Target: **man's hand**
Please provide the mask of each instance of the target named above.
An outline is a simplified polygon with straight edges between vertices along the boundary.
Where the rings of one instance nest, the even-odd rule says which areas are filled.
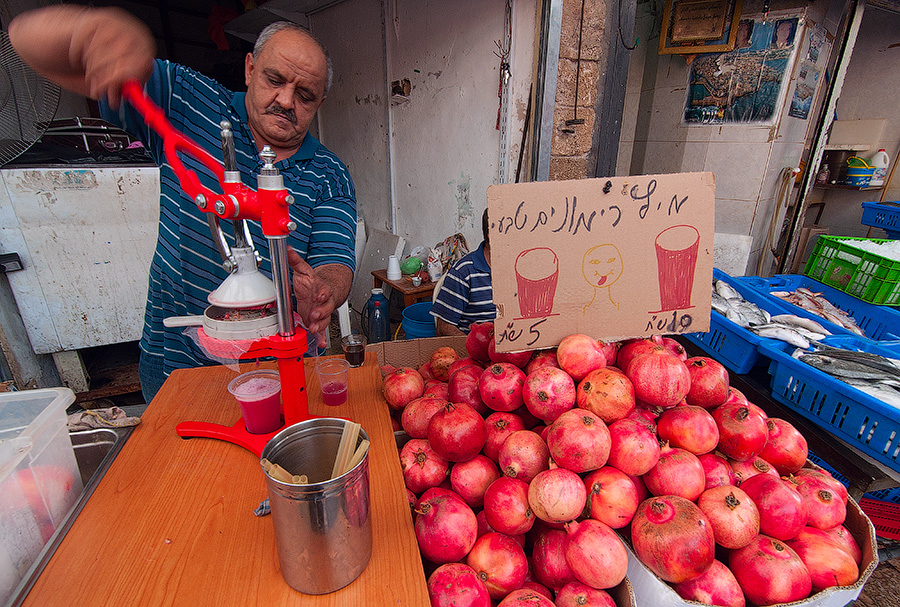
[[[306,329],[316,337],[319,347],[323,347],[327,344],[326,333],[332,313],[347,297],[352,279],[352,273],[348,267],[338,264],[333,264],[312,268],[292,247],[288,247],[288,263],[293,271],[292,286],[296,300],[297,310]]]

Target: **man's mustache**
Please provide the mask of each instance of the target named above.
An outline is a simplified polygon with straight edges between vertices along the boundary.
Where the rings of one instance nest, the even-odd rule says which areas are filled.
[[[296,124],[296,116],[294,110],[286,109],[276,105],[267,107],[265,114],[269,114],[282,116],[293,124]]]

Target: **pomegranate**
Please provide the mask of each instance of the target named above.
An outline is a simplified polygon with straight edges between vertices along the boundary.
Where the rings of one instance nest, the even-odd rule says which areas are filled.
[[[555,607],[553,601],[547,596],[531,588],[524,587],[511,592],[498,603],[497,607]]]
[[[447,563],[439,566],[428,578],[427,585],[432,607],[459,607],[463,605],[470,607],[490,607],[490,597],[486,586],[479,578],[474,569],[463,563]]]
[[[663,336],[662,341],[662,345],[672,354],[684,362],[688,359],[688,355],[683,346],[678,341],[673,338]]]
[[[673,587],[677,594],[684,599],[706,604],[727,607],[745,607],[745,600],[743,592],[734,575],[726,565],[718,560],[714,560],[709,568],[697,578],[676,584]]]
[[[797,429],[787,421],[776,418],[768,418],[766,422],[768,441],[759,455],[770,464],[774,466],[780,475],[785,475],[795,473],[803,467],[808,457],[808,448],[807,441]]]
[[[478,537],[487,533],[496,531],[487,523],[486,514],[485,510],[482,509],[477,512],[476,517],[478,527],[477,528],[477,533]]]
[[[547,522],[554,523],[564,523],[572,520],[581,514],[584,509],[587,495],[585,485],[581,478],[573,471],[563,468],[557,468],[543,471],[537,474],[528,485],[528,503],[535,516]]]
[[[807,515],[803,499],[798,491],[791,488],[779,478],[768,474],[759,474],[744,481],[740,487],[753,501],[759,510],[760,520],[760,533],[781,540],[787,540],[795,537],[806,524]]]
[[[759,454],[764,447],[768,437],[768,429],[763,417],[745,405],[720,405],[712,411],[712,415],[718,427],[720,436],[718,450],[731,459],[742,461],[748,460]]]
[[[587,493],[587,512],[591,518],[601,521],[614,529],[619,529],[628,525],[631,521],[641,500],[639,492],[632,478],[613,466],[605,466],[588,474],[584,479],[584,483]]]
[[[387,374],[383,381],[383,394],[390,408],[396,411],[400,411],[412,400],[424,395],[424,379],[415,368],[407,367],[401,367]]]
[[[520,430],[510,434],[502,444],[498,456],[498,463],[503,474],[523,481],[527,483],[538,473],[549,468],[550,453],[546,443],[537,433],[529,430]]]
[[[834,493],[839,496],[845,504],[849,498],[847,488],[832,476],[826,470],[807,468],[802,468],[793,475],[793,479],[797,485],[803,482],[806,477],[813,477],[825,481]]]
[[[637,421],[646,427],[655,436],[657,432],[657,426],[656,422],[659,415],[655,410],[636,406],[625,418]]]
[[[627,551],[622,541],[610,527],[601,522],[591,519],[580,522],[573,521],[566,523],[567,540],[565,548],[565,557],[577,580],[593,588],[603,590],[614,587],[625,578],[628,562]]]
[[[485,445],[487,437],[487,431],[484,420],[473,408],[463,403],[448,403],[439,411],[433,415],[428,428],[428,439],[434,450],[438,455],[449,461],[456,462],[464,462],[476,456]]]
[[[548,588],[541,584],[530,579],[530,576],[526,576],[526,580],[522,587],[519,591],[515,591],[510,594],[514,594],[524,589],[528,589],[549,599],[551,599],[551,607],[553,607],[552,602],[553,593]]]
[[[506,363],[511,364],[520,369],[524,369],[527,364],[530,360],[532,355],[532,351],[512,352],[497,352],[495,348],[495,341],[491,340],[488,345],[488,352],[489,358],[492,363]]]
[[[803,500],[807,515],[807,525],[822,530],[827,530],[843,524],[846,516],[847,502],[839,495],[833,492],[831,484],[827,480],[810,476],[795,477],[792,480]]]
[[[729,556],[729,567],[744,592],[746,599],[756,605],[770,605],[778,603],[788,603],[804,599],[809,595],[812,587],[809,571],[798,555],[782,541],[760,534],[745,547],[732,551]]]
[[[470,406],[482,415],[486,414],[489,410],[482,399],[479,390],[479,381],[483,371],[482,367],[472,366],[467,366],[457,370],[451,376],[448,385],[448,400],[457,403],[464,403]]]
[[[614,367],[604,367],[590,372],[578,385],[576,396],[576,403],[578,407],[593,412],[607,424],[625,417],[635,409],[634,387],[626,375]]]
[[[490,362],[488,351],[488,344],[494,340],[494,329],[492,320],[487,322],[474,323],[470,325],[468,334],[465,341],[466,351],[471,358],[479,362],[484,363]]]
[[[407,488],[418,495],[427,489],[441,484],[447,476],[450,463],[436,454],[426,439],[411,439],[401,448],[400,459],[405,483]]]
[[[534,514],[529,504],[528,494],[529,490],[528,484],[518,479],[507,477],[500,477],[488,486],[483,499],[487,522],[494,530],[511,536],[526,533],[531,529],[534,523]]]
[[[514,539],[502,533],[492,532],[478,538],[466,558],[466,563],[476,572],[478,576],[485,584],[492,599],[499,600],[514,590],[519,588],[524,584],[528,570],[528,564],[526,556],[522,548]]]
[[[607,462],[611,444],[610,433],[606,425],[598,416],[587,410],[575,408],[562,413],[550,427],[546,436],[550,454],[556,464],[577,473],[582,473],[602,467]]]
[[[713,451],[719,441],[719,432],[715,421],[710,413],[705,409],[699,406],[687,405],[664,410],[657,419],[657,432],[660,439],[668,442],[671,446],[682,448],[694,454],[699,455]]]
[[[419,365],[417,371],[420,375],[425,381],[435,379],[430,366],[430,362],[426,362]]]
[[[845,551],[835,540],[824,531],[811,527],[804,527],[796,537],[785,542],[790,548],[794,550],[809,570],[813,593],[835,586],[848,586],[854,584],[859,577],[859,569],[852,556]]]
[[[646,426],[632,419],[624,418],[611,424],[608,429],[610,434],[610,450],[607,464],[615,467],[629,475],[643,475],[657,464],[660,456],[660,447],[656,436],[649,431]]]
[[[457,371],[469,367],[474,367],[483,372],[484,367],[481,363],[468,356],[457,359],[457,360],[452,363],[449,368],[449,376],[451,377]]]
[[[734,404],[747,405],[749,401],[742,392],[733,386],[729,386],[725,403],[722,404]]]
[[[738,486],[747,479],[758,474],[769,474],[780,478],[776,469],[767,462],[761,456],[756,456],[746,461],[728,460],[731,466],[736,479],[736,483]]]
[[[506,412],[494,412],[488,416],[485,420],[487,431],[487,439],[482,452],[496,463],[499,458],[499,452],[503,443],[509,435],[516,431],[525,430],[525,426],[521,417],[514,413]]]
[[[547,529],[538,535],[532,547],[531,562],[533,573],[536,580],[542,584],[556,591],[568,583],[575,580],[574,574],[565,560],[565,547],[567,535],[562,529]]]
[[[510,363],[501,362],[493,364],[484,371],[479,380],[479,392],[484,403],[491,409],[497,411],[513,411],[523,405],[522,392],[525,380],[525,375],[521,369]]]
[[[651,405],[667,408],[675,406],[684,399],[690,388],[690,374],[684,362],[672,355],[663,348],[658,352],[638,355],[630,363],[625,373],[634,385],[635,397]]]
[[[716,543],[728,549],[740,548],[751,542],[759,532],[759,512],[755,504],[746,493],[738,487],[724,485],[704,491],[697,500],[697,504],[707,517],[712,527]]]
[[[600,341],[601,349],[604,355],[607,366],[614,366],[617,358],[618,350],[620,346],[620,342],[616,341],[612,341],[608,342]]]
[[[527,375],[541,368],[548,367],[560,368],[559,366],[556,354],[556,348],[541,350],[534,352],[531,359],[524,369]]]
[[[588,335],[580,334],[572,334],[563,338],[557,347],[557,360],[560,367],[570,375],[576,382],[580,382],[589,372],[607,365],[607,361],[603,350],[604,344]]]
[[[700,356],[688,358],[685,362],[690,375],[690,388],[685,398],[688,404],[699,406],[705,409],[711,409],[723,404],[728,397],[729,379],[728,372],[722,364],[711,358]]]
[[[676,495],[692,501],[696,500],[705,489],[706,478],[704,469],[697,456],[683,449],[668,446],[664,444],[661,448],[659,460],[656,465],[643,476],[644,483],[653,496]]]
[[[483,455],[479,454],[468,461],[454,464],[450,472],[451,487],[471,508],[478,508],[483,506],[485,492],[492,482],[497,480],[501,475],[497,466],[491,459]]]
[[[575,405],[576,399],[575,383],[569,374],[557,367],[544,367],[530,373],[526,377],[522,392],[523,401],[529,412],[537,418],[548,423],[554,421],[560,414],[571,409]]]
[[[429,363],[431,371],[435,378],[443,382],[448,382],[450,374],[450,366],[460,358],[459,354],[451,347],[447,346],[441,346],[434,350],[430,358]]]
[[[726,458],[717,452],[703,454],[698,457],[704,469],[706,481],[706,489],[727,485],[733,486],[737,484],[736,477],[730,463]]]
[[[469,553],[476,540],[477,534],[477,525],[476,516],[470,507],[459,497],[449,491],[433,488],[424,492],[416,506],[415,532],[422,555],[431,562],[441,564],[460,560]]]
[[[657,353],[662,352],[666,347],[650,339],[635,339],[627,342],[619,348],[615,366],[627,374],[628,367],[633,359],[639,355],[652,352]]]
[[[692,501],[673,495],[649,498],[640,504],[631,525],[631,534],[634,551],[643,564],[665,581],[678,583],[697,578],[710,567],[714,558],[715,544],[712,528],[705,514]]]
[[[411,400],[403,410],[401,414],[400,421],[402,429],[412,438],[422,439],[427,438],[428,429],[428,425],[433,415],[444,408],[449,402],[443,398],[431,396],[424,396]]]
[[[427,381],[423,396],[437,397],[445,400],[449,400],[449,387],[447,383],[436,381],[438,380],[428,380],[433,383],[428,384]]]
[[[532,414],[527,407],[523,405],[512,412],[521,418],[526,429],[533,430],[539,426],[545,426],[544,422]]]
[[[854,560],[860,566],[862,559],[862,552],[858,544],[855,539],[849,531],[844,525],[839,525],[831,529],[826,530],[826,533],[834,539]]]
[[[557,594],[555,603],[556,607],[617,607],[611,596],[604,590],[599,590],[576,581],[564,586]]]

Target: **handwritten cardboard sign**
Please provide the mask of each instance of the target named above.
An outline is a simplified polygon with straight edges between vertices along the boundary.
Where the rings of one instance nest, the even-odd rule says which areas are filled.
[[[582,333],[605,340],[709,330],[713,257],[715,185],[714,174],[706,172],[496,185],[488,187],[487,200],[490,233],[493,298],[498,310],[495,325],[496,350],[504,352],[553,347],[569,334]]]

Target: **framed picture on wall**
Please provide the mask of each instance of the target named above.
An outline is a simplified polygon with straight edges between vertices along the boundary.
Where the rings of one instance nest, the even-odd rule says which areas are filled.
[[[734,49],[737,38],[743,0],[665,0],[658,54],[683,54],[690,55],[714,52],[726,52]]]

